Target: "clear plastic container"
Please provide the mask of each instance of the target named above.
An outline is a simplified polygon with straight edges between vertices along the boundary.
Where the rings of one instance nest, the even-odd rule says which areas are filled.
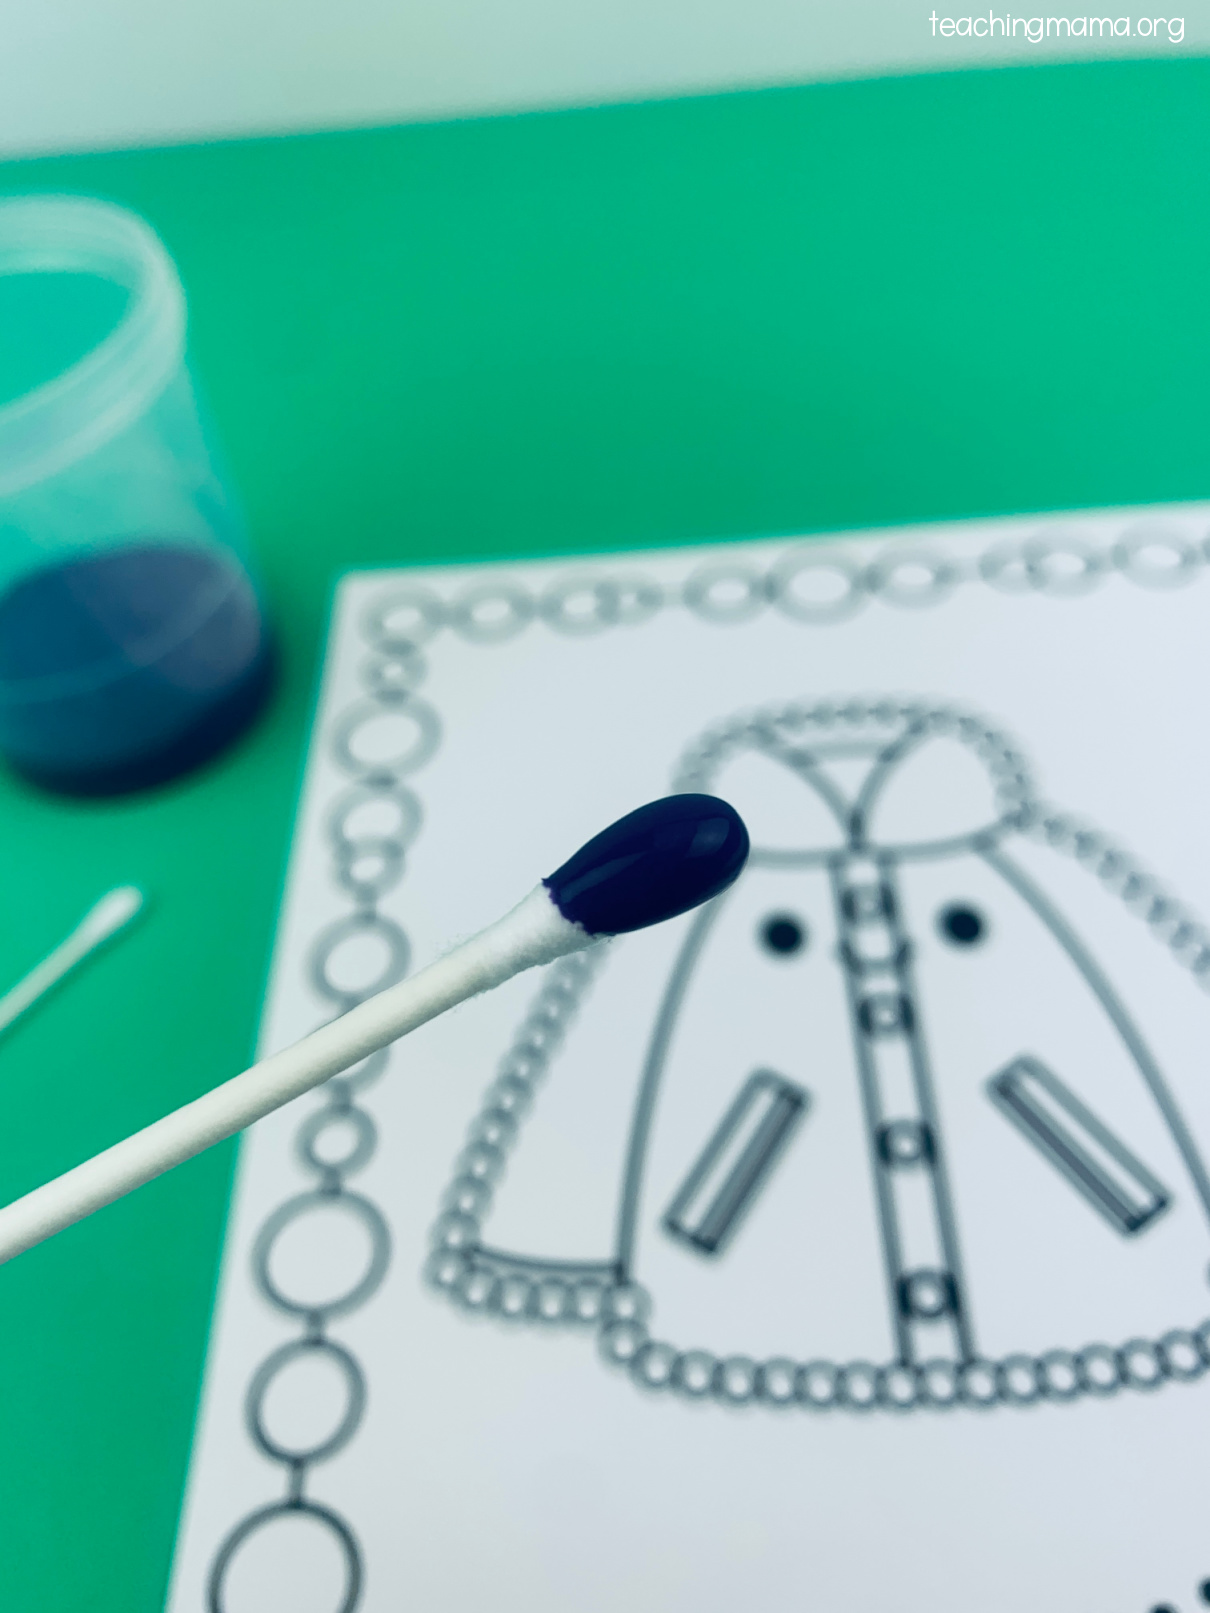
[[[0,201],[0,277],[61,276],[50,290],[109,282],[112,326],[66,367],[0,407],[0,751],[17,771],[50,788],[83,795],[112,794],[164,781],[207,760],[243,730],[261,707],[272,681],[272,650],[256,588],[250,578],[242,526],[205,436],[185,361],[185,301],[175,266],[148,225],[120,208],[86,198],[47,196]],[[46,312],[21,318],[20,346],[53,353],[69,323]],[[43,282],[4,280],[10,291]]]

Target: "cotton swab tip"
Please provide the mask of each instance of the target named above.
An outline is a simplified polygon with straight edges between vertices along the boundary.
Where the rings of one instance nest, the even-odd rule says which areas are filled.
[[[749,837],[741,817],[727,802],[713,796],[687,793],[658,799],[628,814],[591,839],[542,883],[562,916],[595,937],[629,933],[677,916],[723,892],[739,876],[749,853]]]
[[[143,907],[145,900],[143,892],[137,886],[129,885],[116,888],[100,899],[81,922],[80,928],[94,944],[117,932],[134,918]]]

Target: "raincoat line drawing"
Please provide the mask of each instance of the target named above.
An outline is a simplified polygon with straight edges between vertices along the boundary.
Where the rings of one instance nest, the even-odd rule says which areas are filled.
[[[643,1387],[726,1401],[859,1409],[1030,1404],[1199,1377],[1210,1363],[1205,1274],[1210,1252],[1210,1174],[1171,1075],[1085,937],[1090,927],[1159,939],[1202,985],[1210,971],[1200,927],[1104,837],[1041,804],[1020,751],[984,720],[948,703],[879,699],[795,704],[722,723],[689,748],[673,786],[732,797],[754,829],[750,865],[738,883],[689,921],[649,1031],[620,1164],[614,1249],[599,1259],[572,1260],[498,1248],[485,1233],[520,1122],[596,980],[591,1012],[610,1013],[607,945],[552,966],[485,1099],[436,1226],[427,1279],[471,1312],[596,1330],[602,1355]],[[1046,887],[1055,849],[1100,875],[1066,891],[1078,921]]]

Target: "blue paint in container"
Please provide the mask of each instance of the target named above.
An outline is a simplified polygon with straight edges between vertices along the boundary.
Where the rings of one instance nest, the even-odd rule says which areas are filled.
[[[204,427],[185,360],[185,300],[173,263],[147,224],[121,209],[79,197],[22,197],[0,203],[0,482],[0,750],[16,771],[46,787],[78,795],[112,794],[160,783],[213,758],[256,717],[272,684],[272,647],[248,564],[242,526]],[[38,379],[39,360],[51,367],[50,379]]]
[[[45,787],[76,795],[114,794],[161,783],[210,759],[239,734],[258,713],[271,684],[272,653],[254,591],[242,570],[205,549],[162,542],[124,545],[27,574],[0,598],[0,744],[15,770]]]

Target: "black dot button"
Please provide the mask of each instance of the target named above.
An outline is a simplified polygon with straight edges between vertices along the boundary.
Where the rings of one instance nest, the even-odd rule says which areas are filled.
[[[979,944],[987,935],[988,925],[984,916],[977,908],[965,902],[955,902],[944,907],[938,917],[938,927],[944,939],[958,947],[969,947]]]
[[[800,919],[790,913],[775,913],[764,920],[759,931],[760,941],[767,951],[779,956],[786,957],[795,955],[805,947],[807,940],[806,926]]]

